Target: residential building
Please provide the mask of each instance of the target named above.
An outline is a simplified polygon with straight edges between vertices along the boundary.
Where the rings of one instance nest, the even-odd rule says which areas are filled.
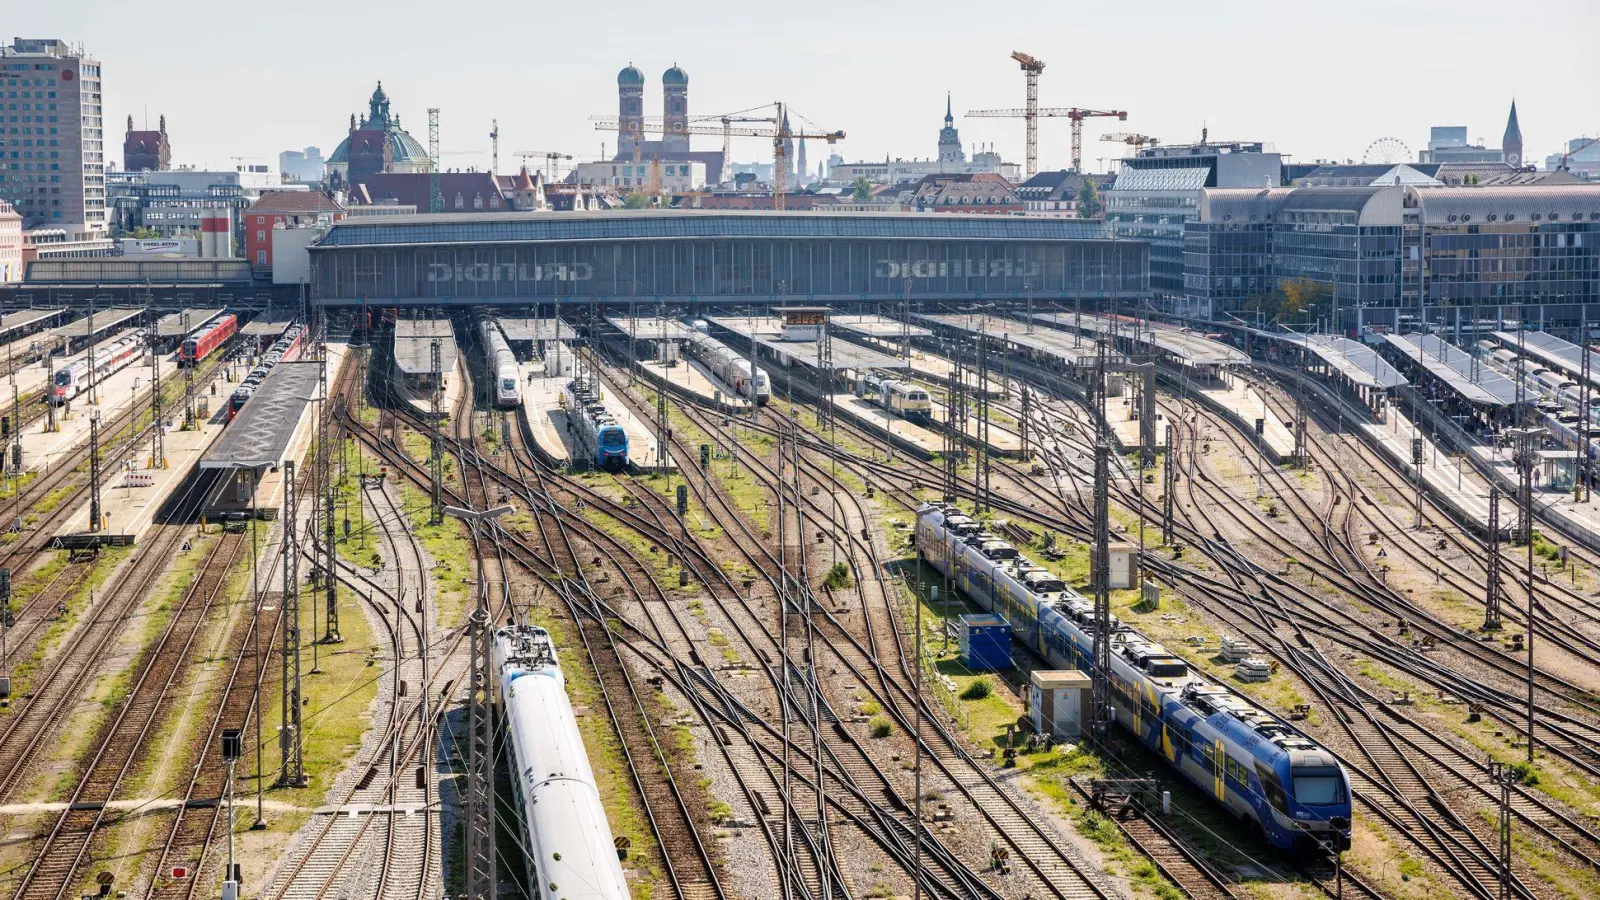
[[[1149,241],[1151,290],[1158,302],[1179,303],[1184,295],[1184,225],[1197,219],[1202,192],[1208,188],[1273,187],[1279,185],[1282,169],[1281,155],[1259,142],[1204,142],[1188,145],[1164,145],[1143,149],[1136,156],[1124,159],[1115,184],[1103,194],[1105,220],[1116,236]]]
[[[926,176],[917,185],[911,196],[909,206],[919,212],[1015,215],[1026,211],[1023,202],[1010,182],[997,174],[985,173],[968,174],[939,174]]]
[[[324,178],[326,162],[319,147],[309,146],[299,151],[290,150],[279,153],[278,170],[283,181],[288,182],[310,184],[320,184]]]
[[[388,173],[369,175],[365,181],[349,185],[348,193],[335,191],[335,196],[344,196],[343,202],[350,206],[392,203],[414,206],[419,212],[431,211],[432,176],[426,172]],[[439,172],[438,185],[445,212],[467,211],[508,212],[513,210],[509,189],[502,186],[500,178],[488,172]]]
[[[23,276],[23,240],[22,217],[8,202],[0,199],[0,283],[10,283],[22,281]]]
[[[280,228],[307,228],[329,224],[345,217],[345,207],[321,191],[275,191],[266,193],[245,211],[243,226],[245,233],[246,258],[257,268],[271,267],[273,263],[273,230]]]
[[[1576,305],[1600,303],[1600,184],[1455,187],[1374,184],[1370,186],[1204,190],[1197,220],[1185,226],[1187,313],[1216,319],[1238,313],[1244,305],[1290,279],[1305,279],[1328,287],[1336,328],[1353,334],[1369,327],[1416,326],[1419,314],[1447,326],[1459,318],[1576,318]]]
[[[1114,181],[1114,175],[1086,175],[1068,170],[1038,172],[1034,177],[1015,187],[1015,192],[1024,204],[1028,215],[1059,217],[1078,217],[1078,201],[1086,181],[1094,184],[1103,205],[1105,192]]]
[[[170,168],[171,154],[164,115],[159,116],[159,130],[134,130],[133,119],[130,114],[127,119],[123,151],[124,156],[123,167],[125,171],[165,170]]]
[[[107,230],[107,213],[100,63],[60,40],[15,38],[9,47],[0,46],[0,86],[7,95],[7,106],[21,107],[0,124],[0,139],[9,152],[10,167],[0,174],[0,194],[23,218],[25,228],[59,228],[75,238],[80,232],[103,237]]]

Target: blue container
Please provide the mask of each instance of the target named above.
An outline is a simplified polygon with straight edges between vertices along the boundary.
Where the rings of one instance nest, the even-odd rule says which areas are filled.
[[[1012,668],[1010,625],[1000,615],[984,613],[959,616],[961,661],[970,671],[981,672],[1001,671]]]

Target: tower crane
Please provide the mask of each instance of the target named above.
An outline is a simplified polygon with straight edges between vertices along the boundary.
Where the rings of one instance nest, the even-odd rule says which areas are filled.
[[[1038,106],[1038,85],[1039,77],[1045,67],[1045,62],[1020,51],[1012,51],[1011,58],[1019,63],[1026,80],[1026,104],[1024,116],[1026,120],[1026,176],[1030,178],[1037,172],[1037,128]]]
[[[545,162],[545,177],[547,182],[553,181],[556,168],[556,160],[573,160],[573,155],[547,151],[524,150],[515,152],[514,155],[522,159],[525,167],[529,158],[543,158]]]
[[[1094,110],[1075,108],[1017,109],[972,110],[965,113],[969,117],[1024,118],[1029,121],[1030,142],[1036,139],[1034,132],[1035,119],[1041,117],[1065,117],[1071,121],[1071,155],[1073,171],[1081,172],[1082,146],[1082,124],[1085,119],[1099,117],[1114,117],[1121,121],[1126,121],[1128,112],[1118,110]],[[1030,143],[1030,164],[1029,177],[1034,173],[1033,168],[1036,164],[1036,146]]]
[[[1586,139],[1581,139],[1583,142],[1574,147],[1569,144],[1569,149],[1562,153],[1559,165],[1557,171],[1568,171],[1570,158],[1600,141],[1600,137]]]
[[[1134,133],[1115,132],[1102,135],[1101,140],[1109,142],[1119,142],[1131,146],[1136,155],[1146,146],[1154,147],[1159,145],[1159,139],[1152,136]]]
[[[785,139],[809,138],[826,140],[830,144],[844,138],[844,131],[838,131],[815,134],[794,132],[784,133],[782,128],[770,129],[735,127],[731,124],[736,118],[729,115],[727,123],[718,128],[691,125],[673,133],[692,135],[722,135],[726,143],[731,143],[730,138],[734,136],[768,138],[777,142],[774,166],[776,171],[783,169],[781,142]],[[626,137],[636,134],[631,123],[625,123],[615,116],[592,116],[597,131],[617,131]],[[660,131],[663,126],[659,117],[646,117],[641,119],[641,129],[647,131]],[[635,141],[634,162],[640,162],[641,153]],[[781,108],[777,118],[781,118]],[[721,121],[720,115],[714,119]]]
[[[788,140],[821,139],[831,145],[844,138],[846,134],[842,131],[811,133],[802,131],[791,131],[783,102],[779,102],[775,104],[777,112],[778,127],[773,137],[774,155],[773,196],[773,207],[776,212],[786,209],[787,151],[785,145]]]
[[[499,136],[497,119],[493,119],[489,136],[491,140],[492,152],[492,164],[491,175],[498,175],[498,142]]]

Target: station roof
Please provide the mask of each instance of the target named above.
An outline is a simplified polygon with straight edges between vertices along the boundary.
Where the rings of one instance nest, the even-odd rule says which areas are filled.
[[[1384,335],[1386,341],[1446,384],[1468,402],[1487,405],[1506,406],[1515,404],[1516,390],[1513,382],[1485,364],[1477,364],[1470,353],[1452,345],[1434,335],[1389,333]]]
[[[8,337],[16,332],[27,328],[49,318],[64,315],[66,309],[20,309],[0,314],[0,338]]]
[[[508,341],[526,341],[549,340],[569,341],[577,339],[577,334],[573,328],[562,320],[551,318],[523,318],[499,317],[498,321]]]
[[[1084,313],[1081,317],[1082,328],[1099,333],[1111,332],[1115,325],[1120,335],[1128,337],[1138,343],[1150,345],[1190,365],[1242,365],[1249,363],[1249,357],[1241,350],[1202,335],[1157,323],[1141,330],[1130,327],[1131,323],[1114,323],[1112,319]],[[1037,313],[1035,319],[1076,329],[1078,319],[1076,313]]]
[[[693,331],[683,323],[670,318],[644,317],[631,318],[624,316],[607,316],[606,321],[625,335],[630,335],[637,340],[686,340]]]
[[[1542,362],[1549,364],[1576,379],[1582,375],[1583,350],[1575,344],[1544,332],[1527,331],[1520,336],[1529,355]],[[1589,351],[1591,384],[1600,384],[1600,353]],[[1516,349],[1519,345],[1519,335],[1511,332],[1497,331],[1493,335],[1508,348]]]
[[[263,316],[252,321],[241,328],[241,334],[252,337],[278,337],[294,322],[293,318],[270,318]]]
[[[278,465],[282,460],[311,400],[318,393],[321,363],[313,361],[280,362],[274,366],[221,436],[200,460],[200,469],[260,468]]]
[[[1094,361],[1098,341],[1047,327],[1035,327],[1030,334],[1027,324],[1009,318],[977,316],[960,313],[944,314],[913,314],[917,318],[976,334],[983,332],[990,336],[1018,346],[1054,357],[1069,365],[1079,365]]]
[[[1365,388],[1387,390],[1408,384],[1407,379],[1371,348],[1357,341],[1334,335],[1273,335],[1290,339],[1305,346],[1352,383]]]
[[[157,322],[156,331],[158,337],[175,337],[184,336],[202,327],[218,316],[223,313],[224,309],[195,309],[191,308],[161,317]],[[184,327],[184,313],[188,314],[188,329]]]
[[[817,341],[781,341],[781,327],[777,321],[769,317],[728,317],[707,317],[710,322],[749,338],[778,355],[805,367],[815,369],[818,362],[819,350]],[[840,340],[831,342],[832,370],[881,368],[885,369],[908,368],[910,362],[851,342]]]
[[[141,315],[146,311],[143,307],[133,308],[122,307],[97,310],[93,317],[94,334],[99,334],[115,329]],[[88,337],[90,333],[90,317],[85,316],[51,331],[51,336],[63,339],[72,339]]]
[[[879,315],[864,314],[860,315],[836,315],[829,318],[830,325],[875,338],[925,337],[931,336],[932,332],[920,326],[911,325]]]
[[[430,351],[433,343],[436,339],[440,346],[440,365],[443,372],[453,371],[457,361],[457,348],[454,332],[449,319],[402,319],[395,322],[394,343],[394,356],[396,366],[404,375],[435,374]]]

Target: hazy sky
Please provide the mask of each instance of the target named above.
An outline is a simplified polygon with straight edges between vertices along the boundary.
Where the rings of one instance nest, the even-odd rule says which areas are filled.
[[[1214,139],[1265,140],[1296,160],[1360,158],[1373,139],[1392,135],[1416,150],[1426,146],[1429,125],[1467,125],[1471,137],[1498,147],[1510,101],[1516,98],[1529,161],[1540,161],[1569,137],[1600,132],[1593,54],[1600,4],[1399,1],[1037,2],[992,6],[971,0],[854,0],[846,3],[606,2],[594,4],[483,0],[281,0],[234,13],[229,3],[170,0],[147,8],[103,0],[19,2],[4,15],[7,34],[82,42],[104,67],[108,158],[119,160],[125,119],[166,114],[176,164],[231,166],[235,156],[275,162],[277,151],[315,144],[330,154],[380,78],[406,128],[426,143],[426,107],[439,106],[446,168],[487,167],[491,118],[500,120],[502,171],[515,168],[515,150],[558,151],[592,159],[617,136],[593,130],[588,115],[616,113],[615,72],[631,61],[647,74],[646,114],[660,115],[660,73],[675,62],[690,74],[690,114],[720,113],[783,100],[818,126],[848,132],[839,152],[850,160],[933,156],[947,89],[952,94],[963,144],[992,143],[1009,160],[1022,161],[1023,121],[962,118],[967,109],[1023,106],[1024,80],[1008,53],[1017,48],[1044,60],[1040,104],[1129,110],[1128,121],[1092,120],[1085,127],[1085,167],[1096,171],[1122,147],[1097,139],[1102,132],[1132,130],[1177,143],[1197,139],[1205,123]],[[1071,156],[1065,119],[1041,123],[1041,166],[1064,167]],[[770,158],[770,146],[757,139],[735,139],[736,159]],[[720,148],[720,135],[694,138],[697,149]],[[824,147],[809,146],[811,165],[827,156]]]

